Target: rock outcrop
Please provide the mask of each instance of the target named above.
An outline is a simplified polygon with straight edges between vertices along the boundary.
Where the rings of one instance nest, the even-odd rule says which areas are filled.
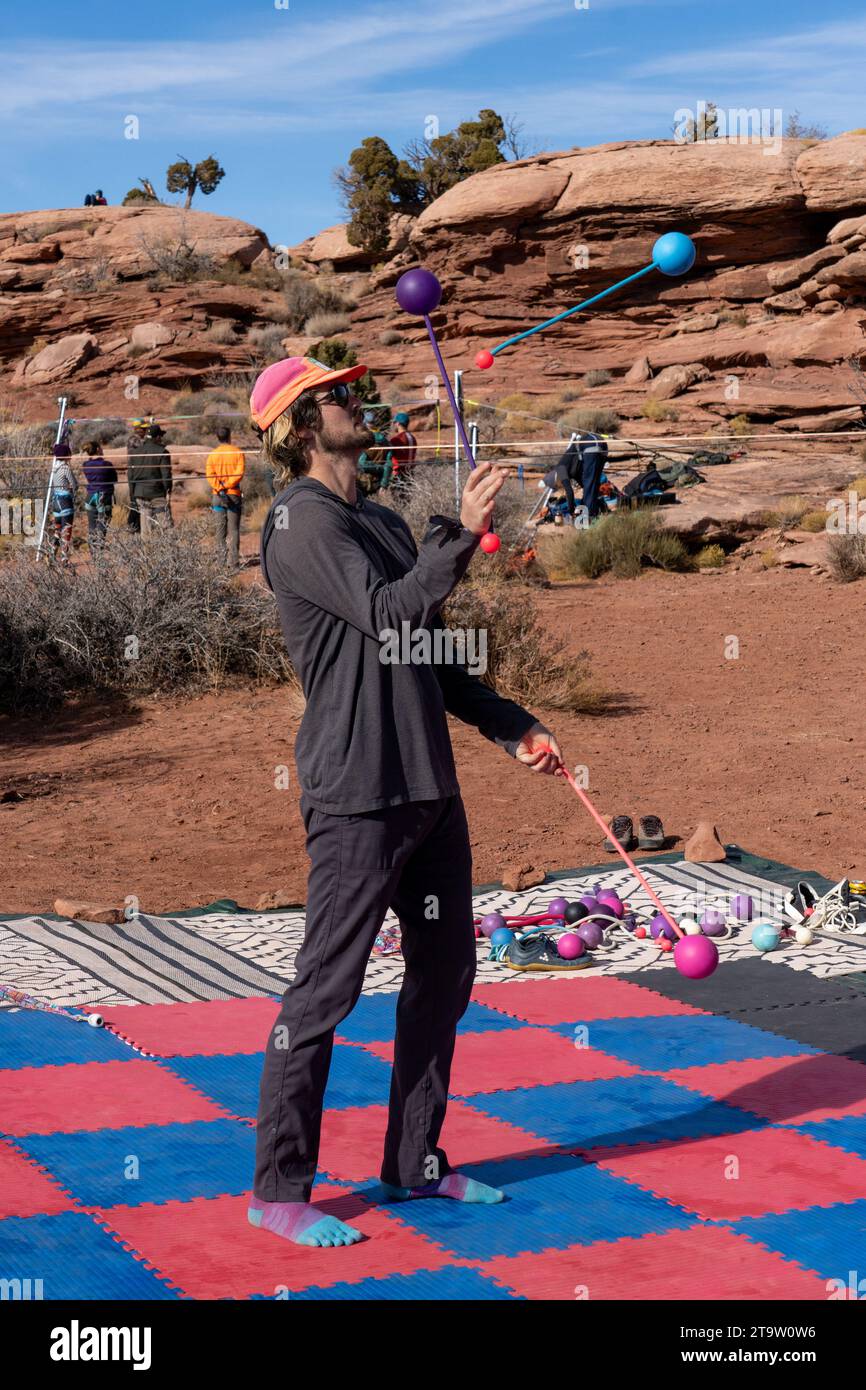
[[[724,427],[736,416],[794,431],[845,428],[864,419],[849,361],[866,362],[866,135],[847,135],[814,144],[786,140],[777,148],[725,140],[683,145],[672,141],[624,142],[543,154],[481,172],[447,192],[415,219],[395,215],[389,251],[379,264],[349,244],[345,226],[333,225],[290,250],[293,264],[344,286],[355,307],[346,336],[385,388],[421,391],[432,368],[424,326],[397,308],[393,285],[407,267],[424,263],[440,277],[445,292],[434,322],[451,368],[463,368],[470,399],[494,404],[513,391],[542,396],[569,388],[580,406],[612,408],[634,432],[697,434]],[[132,373],[154,398],[254,365],[249,330],[277,321],[282,297],[254,272],[275,262],[264,233],[238,220],[165,207],[41,211],[0,217],[0,386],[19,391],[30,419],[50,416],[59,383],[74,386],[78,403],[129,414],[124,384]],[[474,369],[475,353],[551,316],[648,264],[656,236],[675,227],[695,238],[697,265],[682,281],[651,273],[611,299],[500,354],[489,373]],[[171,278],[185,257],[204,258],[214,274]],[[309,350],[316,339],[297,334],[283,341],[296,351]],[[601,369],[594,386],[581,380],[589,369]]]

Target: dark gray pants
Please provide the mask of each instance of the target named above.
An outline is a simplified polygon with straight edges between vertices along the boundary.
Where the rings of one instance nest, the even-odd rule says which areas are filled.
[[[400,918],[405,974],[398,1001],[394,1061],[381,1178],[398,1186],[418,1185],[450,1172],[446,1155],[438,1143],[445,1112],[457,1023],[468,1006],[476,965],[471,886],[471,852],[464,808],[459,796],[351,816],[330,815],[302,805],[310,864],[305,939],[297,957],[295,978],[283,997],[280,1013],[269,1036],[261,1084],[254,1193],[263,1201],[308,1201],[317,1165],[323,1101],[336,1026],[351,1012],[360,995],[367,961],[388,907]]]

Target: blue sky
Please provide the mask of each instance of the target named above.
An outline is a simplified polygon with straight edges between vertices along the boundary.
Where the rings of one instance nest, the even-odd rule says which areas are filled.
[[[118,6],[115,0],[88,0],[80,8],[53,0],[19,7],[2,21],[3,80],[0,94],[0,211],[80,205],[86,192],[100,185],[114,203],[144,174],[163,192],[165,167],[180,153],[195,160],[214,152],[228,173],[220,189],[193,205],[255,222],[277,243],[292,244],[341,217],[331,172],[367,134],[381,134],[396,149],[423,134],[426,118],[436,116],[443,131],[489,105],[520,120],[534,149],[563,148],[625,138],[669,138],[676,110],[709,98],[723,107],[795,108],[833,133],[866,125],[866,19],[861,0],[699,3],[678,0],[571,0],[286,0],[208,0],[155,0]],[[138,117],[139,139],[124,139],[124,117]]]

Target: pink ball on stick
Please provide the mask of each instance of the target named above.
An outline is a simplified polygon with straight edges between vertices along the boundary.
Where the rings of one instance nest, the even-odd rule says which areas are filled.
[[[714,972],[719,962],[719,953],[714,941],[704,935],[689,935],[679,939],[673,949],[674,962],[678,971],[685,977],[697,980],[706,978]]]

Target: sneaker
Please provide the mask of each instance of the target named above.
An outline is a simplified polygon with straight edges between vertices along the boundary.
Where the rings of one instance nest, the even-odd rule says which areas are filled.
[[[627,816],[615,816],[610,825],[610,830],[624,850],[629,850],[635,846],[633,820]],[[603,847],[606,851],[614,854],[618,852],[616,847],[610,839],[606,838],[603,843]]]
[[[653,815],[648,815],[641,818],[639,822],[638,839],[638,847],[643,850],[662,850],[665,842],[665,833],[660,817]]]
[[[502,962],[511,969],[521,971],[553,971],[568,972],[586,968],[592,964],[591,954],[587,952],[581,957],[571,960],[564,959],[559,955],[555,940],[542,933],[535,933],[522,939],[517,937],[509,944]]]

